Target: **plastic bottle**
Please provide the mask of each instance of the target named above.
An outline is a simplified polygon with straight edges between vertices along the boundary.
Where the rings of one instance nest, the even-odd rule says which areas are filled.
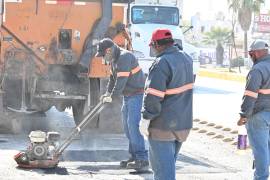
[[[238,139],[237,148],[241,150],[245,150],[247,147],[247,131],[244,125],[240,126],[239,125],[238,132]]]

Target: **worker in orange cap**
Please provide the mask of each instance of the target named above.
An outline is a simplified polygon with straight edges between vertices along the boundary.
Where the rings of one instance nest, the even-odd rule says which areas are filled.
[[[140,132],[144,135],[148,137],[149,143],[150,162],[154,173],[154,180],[175,180],[175,163],[182,144],[186,139],[192,127],[192,111],[193,81],[192,58],[175,46],[171,31],[167,29],[158,29],[153,32],[150,46],[154,51],[156,55],[156,59],[151,68],[146,81],[145,91],[142,114],[143,118],[140,123]]]

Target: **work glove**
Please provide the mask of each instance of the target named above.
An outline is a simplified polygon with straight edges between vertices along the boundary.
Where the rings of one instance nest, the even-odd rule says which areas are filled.
[[[111,103],[112,101],[112,97],[111,96],[107,96],[103,98],[102,101],[104,103]]]
[[[141,120],[139,124],[139,129],[141,134],[145,137],[149,136],[149,133],[148,129],[150,124],[150,120],[145,119],[141,119]]]
[[[111,94],[108,92],[107,92],[100,97],[100,101],[102,101],[104,103],[108,103],[112,102]]]

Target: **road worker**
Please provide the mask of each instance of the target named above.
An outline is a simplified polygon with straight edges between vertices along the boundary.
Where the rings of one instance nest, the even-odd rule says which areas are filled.
[[[154,51],[156,55],[156,60],[152,65],[148,76],[146,82],[142,113],[143,117],[140,124],[140,132],[144,135],[148,137],[149,143],[149,153],[151,166],[154,173],[154,180],[175,180],[175,165],[177,157],[183,142],[186,140],[192,126],[192,113],[193,81],[192,58],[175,46],[171,31],[167,29],[156,29],[152,34],[150,46]]]
[[[268,52],[269,45],[265,41],[261,40],[255,40],[251,45],[249,51],[249,55],[253,62],[253,66],[247,76],[246,88],[244,93],[243,100],[241,107],[240,118],[238,122],[239,126],[246,124],[247,131],[249,140],[251,146],[255,161],[255,165],[254,180],[267,180],[269,175],[270,153],[270,56]]]
[[[108,62],[111,66],[111,74],[107,88],[107,92],[101,96],[101,100],[107,102],[111,101],[115,96],[123,95],[122,114],[123,125],[125,134],[129,141],[129,152],[131,156],[128,160],[124,160],[120,162],[120,167],[124,168],[140,170],[147,170],[149,165],[148,160],[148,153],[145,147],[145,143],[143,137],[139,131],[139,124],[141,117],[141,111],[145,80],[144,74],[139,66],[138,62],[134,55],[130,52],[122,48],[121,48],[110,39],[106,38],[99,42],[96,57],[103,57],[104,61]]]

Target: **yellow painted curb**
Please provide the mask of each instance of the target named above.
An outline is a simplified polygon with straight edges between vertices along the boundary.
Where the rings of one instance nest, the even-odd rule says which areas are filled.
[[[198,73],[199,76],[214,78],[226,80],[237,81],[237,82],[241,82],[245,83],[246,81],[246,77],[245,75],[241,75],[227,72],[218,72],[207,70],[202,70],[200,69]]]

